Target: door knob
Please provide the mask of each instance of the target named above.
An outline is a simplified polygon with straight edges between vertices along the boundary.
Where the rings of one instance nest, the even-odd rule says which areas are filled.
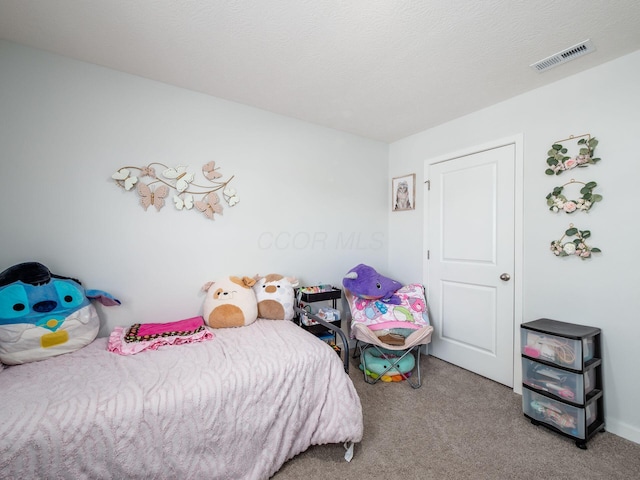
[[[499,278],[504,281],[506,281],[510,280],[510,275],[507,273],[502,273]]]

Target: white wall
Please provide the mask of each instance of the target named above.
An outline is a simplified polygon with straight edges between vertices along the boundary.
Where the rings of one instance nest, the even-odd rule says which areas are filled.
[[[152,81],[5,42],[0,42],[0,148],[3,184],[0,190],[0,270],[23,261],[41,261],[57,274],[78,277],[86,287],[107,290],[124,302],[121,307],[99,308],[104,322],[100,334],[107,335],[114,326],[144,321],[174,321],[201,313],[203,297],[199,290],[206,281],[229,275],[281,274],[297,276],[304,284],[329,283],[340,285],[343,274],[360,262],[386,266],[387,238],[387,145]],[[240,203],[212,222],[194,210],[178,212],[170,200],[162,211],[145,211],[138,205],[138,194],[117,188],[110,176],[120,167],[160,162],[172,167],[186,163],[194,172],[213,159],[227,178],[235,174],[232,184],[239,193]]]
[[[524,320],[546,317],[603,328],[606,420],[608,430],[640,443],[640,384],[637,380],[640,297],[640,251],[635,244],[640,232],[634,200],[635,182],[640,176],[640,161],[635,140],[640,127],[640,90],[635,86],[640,73],[640,52],[395,143],[389,146],[211,97],[0,41],[0,161],[3,183],[0,192],[0,270],[22,261],[39,260],[57,273],[81,278],[86,287],[108,290],[124,301],[121,307],[99,309],[103,318],[102,336],[116,326],[141,321],[171,321],[201,313],[201,284],[226,274],[247,275],[275,272],[297,276],[305,283],[330,282],[338,285],[344,272],[362,261],[405,283],[422,280],[423,161],[521,132],[524,136]],[[590,168],[605,198],[587,217],[569,217],[593,230],[592,245],[602,248],[603,254],[589,261],[554,258],[547,245],[561,234],[569,220],[546,211],[544,196],[564,178],[544,175],[546,152],[554,140],[588,132],[600,139],[601,164]],[[187,163],[195,168],[214,159],[226,175],[232,175],[242,201],[213,223],[194,212],[176,212],[170,204],[160,212],[141,210],[135,194],[117,189],[109,176],[119,167],[159,161],[170,166]],[[417,210],[390,214],[390,178],[417,172]]]
[[[637,137],[640,130],[640,91],[640,50],[615,61],[394,143],[390,147],[390,177],[416,172],[418,180],[417,209],[412,212],[389,213],[389,270],[392,275],[414,281],[422,281],[422,251],[427,247],[423,242],[424,162],[443,155],[519,134],[524,136],[523,297],[523,318],[525,322],[544,317],[602,328],[606,423],[608,430],[640,443],[640,383],[638,373],[640,362],[640,294],[640,248],[636,245],[640,236],[639,215],[635,199],[640,179],[640,157]],[[552,189],[570,180],[571,174],[550,177],[545,174],[547,153],[554,141],[589,132],[601,142],[595,152],[603,161],[575,174],[597,182],[604,199],[587,214],[555,215],[548,211],[545,198]],[[560,238],[571,222],[581,229],[591,229],[590,245],[602,248],[603,254],[583,262],[577,258],[556,258],[549,250],[550,241]]]

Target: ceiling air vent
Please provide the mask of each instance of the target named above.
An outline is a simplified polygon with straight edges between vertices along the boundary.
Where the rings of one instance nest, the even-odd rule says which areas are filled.
[[[595,51],[595,48],[591,40],[587,40],[537,62],[529,66],[538,72],[542,72],[554,67],[572,60],[588,53]]]

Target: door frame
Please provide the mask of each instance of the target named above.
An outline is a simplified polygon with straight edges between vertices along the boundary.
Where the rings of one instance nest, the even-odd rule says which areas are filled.
[[[429,168],[433,164],[513,144],[515,148],[514,159],[515,163],[514,218],[514,274],[512,279],[514,283],[513,342],[513,392],[522,394],[521,352],[520,345],[520,328],[523,318],[523,254],[524,248],[523,223],[523,195],[524,135],[520,133],[512,136],[459,150],[425,160],[423,169],[424,175],[423,184],[427,185]],[[425,204],[423,226],[423,237],[424,241],[423,256],[423,278],[428,278],[429,262],[425,253],[429,248],[429,209]],[[425,192],[424,199],[425,203],[429,201],[429,195]]]

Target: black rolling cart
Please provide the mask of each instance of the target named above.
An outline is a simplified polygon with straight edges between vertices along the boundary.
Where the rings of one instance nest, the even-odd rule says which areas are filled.
[[[541,425],[560,434],[574,439],[579,448],[586,449],[588,440],[599,431],[604,431],[605,425],[604,419],[601,344],[601,330],[597,328],[567,323],[549,319],[539,319],[521,325],[521,341],[523,388],[523,413],[535,425]]]
[[[337,302],[342,296],[342,291],[332,286],[324,286],[317,292],[310,291],[313,287],[301,287],[295,290],[296,304],[294,308],[296,315],[295,321],[301,327],[333,347],[336,352],[342,357],[345,368],[348,374],[348,367],[349,347],[347,339],[341,328],[342,317],[340,312],[337,307]],[[324,302],[331,305],[332,309],[337,312],[338,318],[334,319],[328,318],[321,318],[317,312],[313,313],[310,303]],[[341,345],[338,345],[337,337],[340,337]]]
[[[337,300],[341,298],[342,293],[341,290],[331,286],[328,286],[322,291],[311,293],[305,292],[305,287],[298,288],[296,292],[297,306],[301,309],[306,311],[307,315],[301,313],[297,319],[300,326],[326,342],[336,344],[336,332],[333,330],[319,323],[313,318],[308,313],[313,313],[309,303],[326,302],[330,304],[332,308],[337,311]],[[326,323],[331,323],[339,328],[341,325],[341,317],[334,319],[324,319]]]

